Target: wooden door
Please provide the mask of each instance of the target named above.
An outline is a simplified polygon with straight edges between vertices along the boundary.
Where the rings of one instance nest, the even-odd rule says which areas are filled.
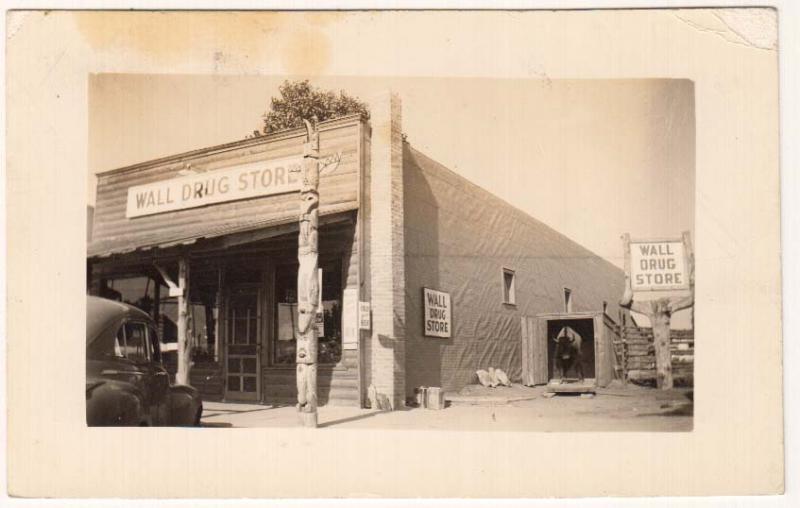
[[[228,296],[226,327],[225,396],[226,400],[260,400],[261,346],[262,342],[261,307],[259,288],[252,286],[234,287]]]
[[[609,385],[614,377],[613,366],[613,349],[612,338],[607,335],[602,315],[598,315],[594,317],[594,336],[596,385],[600,387],[605,387]]]
[[[547,384],[548,380],[547,355],[547,322],[545,319],[523,316],[521,320],[522,342],[522,383],[526,386],[532,386],[540,384]]]

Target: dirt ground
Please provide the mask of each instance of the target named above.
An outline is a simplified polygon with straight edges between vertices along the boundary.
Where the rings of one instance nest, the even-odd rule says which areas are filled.
[[[318,415],[320,428],[371,428],[421,430],[484,430],[557,432],[568,431],[648,431],[681,432],[692,430],[693,401],[691,389],[679,389],[664,391],[632,385],[625,386],[618,385],[596,390],[594,397],[582,397],[578,395],[558,395],[549,398],[545,396],[548,387],[528,387],[520,386],[489,388],[476,385],[467,387],[458,394],[446,394],[447,408],[440,410],[413,408],[386,412],[344,407],[320,407]],[[294,407],[209,402],[204,404],[203,427],[297,427],[298,423]]]

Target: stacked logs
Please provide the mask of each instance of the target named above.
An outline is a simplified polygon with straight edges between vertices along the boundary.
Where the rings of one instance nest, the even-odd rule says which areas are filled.
[[[620,339],[613,341],[618,357],[623,359],[622,367],[624,379],[636,382],[648,383],[656,381],[655,348],[652,328],[625,327],[619,332]],[[691,386],[693,382],[694,354],[694,330],[670,330],[670,347],[673,376],[677,385]]]

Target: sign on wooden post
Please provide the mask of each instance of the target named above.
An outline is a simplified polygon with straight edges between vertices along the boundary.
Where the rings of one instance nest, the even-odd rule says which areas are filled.
[[[689,275],[687,271],[687,257],[684,242],[680,239],[675,240],[653,241],[630,241],[629,245],[630,253],[630,274],[632,291],[657,291],[686,290],[690,289]]]
[[[656,368],[656,378],[657,386],[662,389],[672,389],[673,383],[670,343],[670,322],[672,313],[694,306],[694,263],[689,232],[684,232],[682,238],[633,240],[626,233],[622,238],[624,246],[625,292],[620,302],[620,306],[645,315],[650,319],[653,328]],[[636,294],[643,292],[661,292],[663,296],[643,301],[636,301]],[[688,296],[677,297],[668,292],[678,290],[689,290]]]

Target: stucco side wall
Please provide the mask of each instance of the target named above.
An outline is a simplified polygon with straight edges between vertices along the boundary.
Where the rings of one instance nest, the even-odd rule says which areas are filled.
[[[406,144],[403,155],[406,330],[406,393],[410,396],[416,386],[442,386],[446,390],[458,390],[475,380],[475,369],[493,367],[504,369],[513,380],[521,380],[521,316],[564,311],[563,287],[572,289],[572,311],[602,310],[604,301],[608,302],[608,313],[615,317],[624,282],[623,272],[566,237],[442,166]],[[423,286],[450,293],[453,302],[452,317],[453,331],[450,340],[423,336]],[[516,272],[516,305],[503,304],[502,271],[504,267]]]

